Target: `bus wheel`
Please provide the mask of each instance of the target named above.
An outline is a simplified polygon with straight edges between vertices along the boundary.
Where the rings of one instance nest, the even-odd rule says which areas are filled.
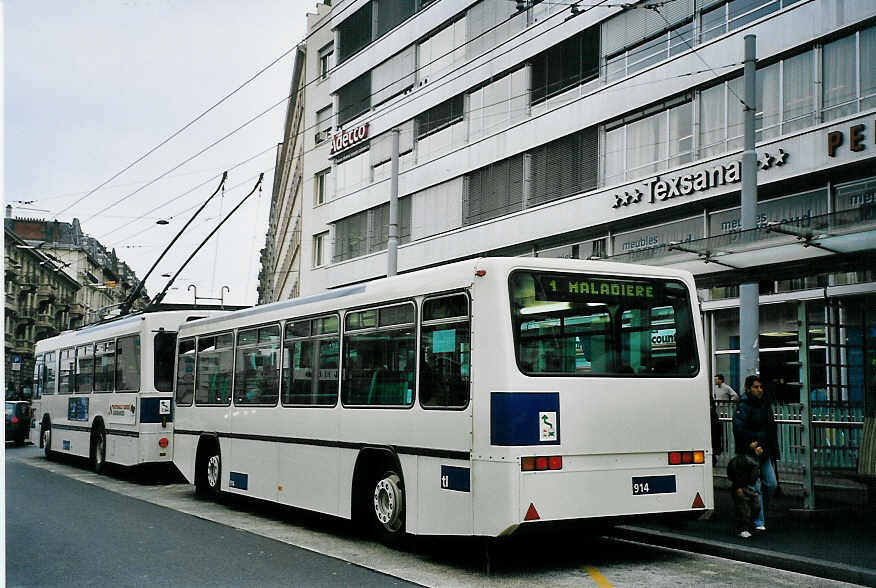
[[[94,433],[92,439],[91,458],[93,470],[98,474],[102,474],[104,472],[106,463],[106,436],[104,431],[102,428],[98,428]]]
[[[404,492],[400,477],[394,471],[390,470],[377,478],[373,492],[373,512],[376,529],[383,542],[392,546],[397,546],[403,537],[405,532]]]
[[[196,492],[203,496],[218,496],[221,490],[221,458],[218,447],[212,445],[205,453],[198,466],[200,471],[196,473]]]

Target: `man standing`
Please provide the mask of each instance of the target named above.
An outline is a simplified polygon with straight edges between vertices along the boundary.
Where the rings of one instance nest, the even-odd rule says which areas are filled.
[[[721,373],[714,376],[714,383],[713,398],[717,401],[733,401],[738,400],[738,394],[728,385],[725,382],[724,376]]]

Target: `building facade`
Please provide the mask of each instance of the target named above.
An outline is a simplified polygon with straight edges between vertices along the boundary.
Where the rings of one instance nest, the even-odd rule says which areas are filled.
[[[37,340],[53,336],[69,327],[70,321],[77,311],[76,294],[80,289],[79,283],[60,269],[59,264],[46,253],[27,243],[9,230],[4,230],[4,287],[5,301],[4,314],[6,399],[29,396],[34,362],[34,345]]]
[[[873,227],[876,157],[876,3],[844,0],[687,0],[631,5],[593,1],[571,7],[565,3],[497,0],[345,0],[323,8],[308,23],[303,142],[300,294],[307,294],[385,276],[392,129],[400,129],[398,272],[484,255],[554,256],[667,265],[692,270],[699,284],[713,369],[739,390],[738,285],[753,280],[760,284],[761,370],[779,399],[792,401],[799,392],[797,324],[801,300],[810,318],[814,369],[810,386],[820,398],[876,405],[876,232]],[[742,232],[739,217],[741,177],[743,37],[757,35],[758,229]]]

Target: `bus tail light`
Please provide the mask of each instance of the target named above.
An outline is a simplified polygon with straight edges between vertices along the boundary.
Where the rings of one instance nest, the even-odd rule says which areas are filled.
[[[562,470],[562,456],[527,456],[521,458],[521,471],[534,471],[557,470]]]
[[[700,450],[695,451],[682,451],[684,452],[674,451],[668,453],[668,465],[678,465],[701,464],[705,463],[704,451]]]
[[[15,424],[19,422],[19,420],[16,416],[12,416],[11,421],[12,424]]]
[[[163,438],[160,438],[158,443],[161,448],[165,448],[167,447],[169,442],[167,438],[165,437],[161,437]]]

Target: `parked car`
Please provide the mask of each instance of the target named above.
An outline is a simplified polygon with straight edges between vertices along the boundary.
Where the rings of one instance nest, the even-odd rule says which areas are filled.
[[[29,435],[31,414],[30,403],[26,401],[6,401],[5,406],[5,438],[7,441],[12,440],[18,445],[22,445]]]

